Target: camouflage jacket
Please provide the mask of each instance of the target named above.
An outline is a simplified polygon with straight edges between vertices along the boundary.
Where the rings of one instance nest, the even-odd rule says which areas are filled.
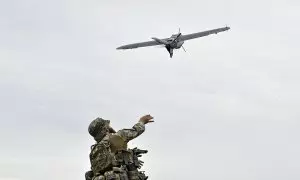
[[[100,142],[98,142],[91,147],[90,160],[91,164],[91,168],[95,176],[100,174],[104,174],[106,171],[110,171],[114,166],[117,166],[118,162],[114,153],[112,150],[112,146],[111,139],[112,136],[116,136],[120,138],[124,143],[126,145],[131,140],[137,137],[142,134],[145,130],[145,126],[144,124],[139,122],[135,124],[132,128],[128,129],[123,129],[113,134],[109,134],[104,137]],[[127,146],[123,148],[126,150]]]

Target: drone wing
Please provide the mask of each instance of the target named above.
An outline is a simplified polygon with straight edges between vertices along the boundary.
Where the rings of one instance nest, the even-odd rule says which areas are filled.
[[[152,46],[159,45],[161,44],[155,41],[145,41],[147,42],[135,43],[126,45],[118,47],[117,49],[132,49],[142,47]]]
[[[220,32],[226,31],[230,29],[230,27],[225,27],[223,28],[219,28],[206,31],[195,33],[184,35],[182,35],[179,37],[181,41],[182,39],[183,41],[197,38],[210,35],[211,34],[216,34]]]

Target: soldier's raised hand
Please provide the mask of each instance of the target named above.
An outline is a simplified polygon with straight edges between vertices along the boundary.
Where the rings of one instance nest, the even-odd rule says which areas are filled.
[[[138,167],[137,168],[139,169],[143,166],[144,162],[140,160],[138,160]]]
[[[142,116],[139,121],[140,122],[142,122],[144,124],[150,123],[155,121],[151,120],[154,118],[150,115],[144,115],[146,116]]]

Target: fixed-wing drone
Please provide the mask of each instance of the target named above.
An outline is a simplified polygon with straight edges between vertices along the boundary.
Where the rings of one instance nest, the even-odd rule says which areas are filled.
[[[185,52],[185,50],[183,46],[184,41],[193,39],[201,37],[210,35],[211,34],[217,34],[217,33],[229,30],[231,28],[226,26],[226,27],[214,29],[206,31],[195,33],[184,35],[181,34],[179,28],[179,33],[175,34],[174,34],[169,38],[167,38],[161,39],[153,37],[153,41],[149,41],[138,43],[130,44],[118,47],[117,49],[132,49],[141,47],[154,46],[158,45],[162,45],[166,48],[170,55],[170,58],[172,58],[174,49],[179,49],[182,47]]]

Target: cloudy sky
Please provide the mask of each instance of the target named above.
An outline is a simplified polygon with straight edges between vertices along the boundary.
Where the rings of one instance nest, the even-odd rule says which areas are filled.
[[[89,124],[96,116],[110,119],[115,129],[130,128],[142,115],[150,113],[155,118],[155,122],[146,127],[146,132],[129,145],[150,150],[143,158],[145,162],[144,169],[151,180],[203,179],[208,180],[300,180],[300,124],[299,120],[300,94],[300,73],[299,34],[300,2],[295,0],[240,1],[236,0],[223,1],[219,0],[149,1],[54,0],[50,1],[32,0],[1,0],[0,5],[0,132],[0,180],[63,180],[67,179],[78,180],[84,179],[84,174],[90,167],[88,154],[93,141],[86,130]],[[227,26],[232,27],[229,31],[185,42],[186,53],[181,49],[175,51],[172,60],[165,49],[153,47],[117,52],[116,47],[129,43],[148,41],[152,37],[164,38],[178,32],[178,27],[185,34]]]

